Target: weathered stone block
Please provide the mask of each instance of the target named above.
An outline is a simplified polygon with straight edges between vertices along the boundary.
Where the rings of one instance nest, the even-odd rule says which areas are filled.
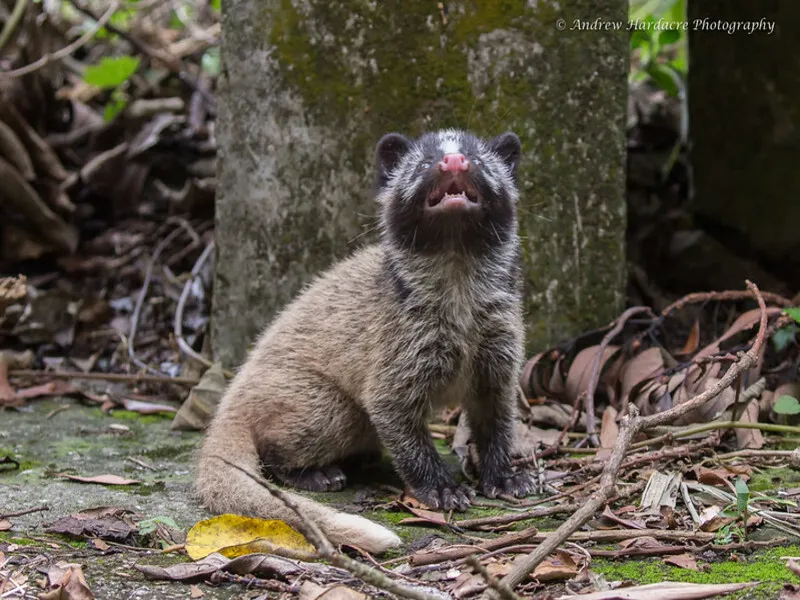
[[[223,76],[220,83],[219,139],[221,148],[217,211],[217,261],[212,330],[215,352],[228,366],[240,362],[257,332],[315,274],[359,244],[373,240],[376,209],[372,198],[373,148],[381,134],[394,130],[412,135],[447,126],[468,128],[483,136],[514,130],[523,140],[520,219],[525,249],[529,343],[534,348],[585,328],[607,322],[622,305],[624,274],[624,169],[628,42],[627,30],[575,28],[579,19],[586,25],[626,20],[627,2],[619,0],[599,4],[591,0],[456,2],[405,1],[401,3],[313,0],[226,0],[223,4]]]

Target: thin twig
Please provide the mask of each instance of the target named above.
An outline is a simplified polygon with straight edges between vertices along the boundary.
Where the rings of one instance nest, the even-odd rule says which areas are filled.
[[[567,512],[572,512],[580,506],[576,504],[563,504],[565,505],[541,508],[513,514],[505,514],[457,521],[453,524],[461,528],[469,529],[482,528],[480,527],[505,525],[525,520],[544,517]]]
[[[451,545],[439,550],[417,552],[409,557],[409,563],[413,566],[419,566],[463,558],[471,555],[493,551],[505,547],[531,541],[538,532],[534,526],[521,531],[509,533],[483,542],[475,545]]]
[[[715,385],[685,402],[666,411],[641,418],[641,429],[644,430],[669,423],[696,409],[717,396],[735,381],[739,374],[757,364],[760,351],[764,343],[767,326],[767,310],[764,299],[756,285],[748,280],[747,287],[757,299],[761,313],[759,328],[756,338],[749,351],[740,356],[740,359],[729,368],[723,377],[719,379]]]
[[[209,360],[195,351],[186,341],[182,334],[182,323],[185,306],[192,284],[198,276],[205,263],[214,251],[214,242],[211,240],[195,263],[191,271],[190,276],[185,283],[177,305],[173,327],[174,334],[179,347],[186,355],[205,366],[210,368],[213,363]],[[230,377],[230,373],[225,375]]]
[[[526,578],[548,555],[577,531],[606,501],[610,497],[620,468],[633,438],[638,432],[647,428],[669,423],[695,409],[714,398],[732,383],[746,369],[756,364],[761,348],[764,343],[767,326],[767,309],[763,298],[756,285],[747,280],[747,287],[758,302],[761,313],[759,330],[750,350],[731,366],[723,377],[719,379],[715,385],[684,403],[661,413],[641,418],[635,405],[628,405],[628,413],[622,420],[616,444],[608,461],[600,477],[600,486],[594,495],[533,552],[519,563],[515,567],[502,581],[512,589]],[[496,594],[491,590],[487,590],[483,597],[488,599]]]
[[[119,0],[114,0],[106,11],[86,33],[70,44],[52,54],[46,54],[34,62],[15,70],[9,71],[4,73],[0,73],[0,79],[18,77],[29,74],[49,64],[63,59],[87,43],[92,39],[99,29],[106,25],[111,17],[117,9],[119,5]]]
[[[516,564],[512,571],[502,579],[503,583],[512,589],[524,580],[536,567],[543,560],[591,518],[610,496],[613,489],[617,473],[630,443],[638,429],[637,422],[638,412],[633,404],[629,409],[631,414],[624,416],[621,422],[618,436],[618,440],[601,476],[601,484],[599,490],[584,504],[567,519],[553,534],[548,536],[532,553]],[[484,596],[492,596],[491,591]]]
[[[367,565],[358,562],[338,552],[319,527],[303,513],[291,497],[276,486],[262,477],[218,455],[214,455],[217,459],[241,472],[266,489],[276,498],[295,513],[301,521],[297,525],[297,529],[316,547],[320,555],[328,560],[335,566],[345,569],[365,582],[388,592],[413,600],[440,600],[439,596],[432,595],[421,590],[410,588],[391,579],[379,571]]]
[[[632,445],[630,450],[635,450],[644,447],[661,443],[668,440],[688,437],[709,431],[729,429],[755,429],[772,432],[781,433],[800,434],[800,427],[766,423],[734,421],[721,421],[688,427],[682,430],[673,432],[647,440],[643,440]]]
[[[22,516],[34,513],[48,511],[51,509],[47,506],[43,506],[10,513],[0,514],[0,519],[4,519]]]
[[[198,379],[183,377],[172,377],[161,375],[131,374],[107,373],[94,373],[53,371],[53,372],[39,370],[23,369],[9,370],[9,376],[16,377],[34,377],[64,379],[77,379],[132,383],[154,383],[173,384],[192,387],[199,383]]]
[[[3,48],[11,37],[18,24],[25,12],[25,8],[27,4],[27,0],[17,0],[12,12],[7,21],[6,21],[0,34],[0,51]]]
[[[737,301],[753,299],[752,293],[748,291],[732,290],[727,291],[718,291],[691,293],[679,299],[668,306],[661,312],[661,317],[665,317],[689,304],[713,301]],[[789,307],[793,306],[792,302],[786,298],[778,294],[767,292],[760,292],[764,301],[783,307]]]
[[[127,345],[129,358],[135,365],[153,374],[160,375],[164,374],[151,367],[142,361],[136,356],[134,344],[142,309],[148,290],[152,276],[153,269],[160,255],[169,243],[173,241],[184,229],[179,226],[163,239],[156,247],[146,271],[144,281],[131,318],[131,323]]]

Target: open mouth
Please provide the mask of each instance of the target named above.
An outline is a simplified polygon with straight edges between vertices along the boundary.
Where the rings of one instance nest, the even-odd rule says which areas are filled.
[[[427,204],[429,208],[447,208],[466,207],[478,205],[478,199],[476,194],[473,190],[468,188],[457,181],[452,181],[449,186],[440,186],[434,190],[428,198]]]

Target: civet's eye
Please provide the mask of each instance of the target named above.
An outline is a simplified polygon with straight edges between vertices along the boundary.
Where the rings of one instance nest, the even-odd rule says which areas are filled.
[[[480,166],[483,164],[481,160],[478,158],[476,157],[472,159],[472,163],[476,166]]]
[[[429,161],[423,161],[418,165],[419,170],[426,170],[430,168],[431,166],[431,162]]]

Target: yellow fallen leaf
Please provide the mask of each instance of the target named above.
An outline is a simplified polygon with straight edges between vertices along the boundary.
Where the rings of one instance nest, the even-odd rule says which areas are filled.
[[[188,532],[185,545],[188,555],[194,560],[199,560],[216,551],[229,558],[260,552],[269,552],[276,547],[299,553],[312,553],[316,550],[301,534],[281,520],[267,520],[230,514],[224,514],[196,523]]]

